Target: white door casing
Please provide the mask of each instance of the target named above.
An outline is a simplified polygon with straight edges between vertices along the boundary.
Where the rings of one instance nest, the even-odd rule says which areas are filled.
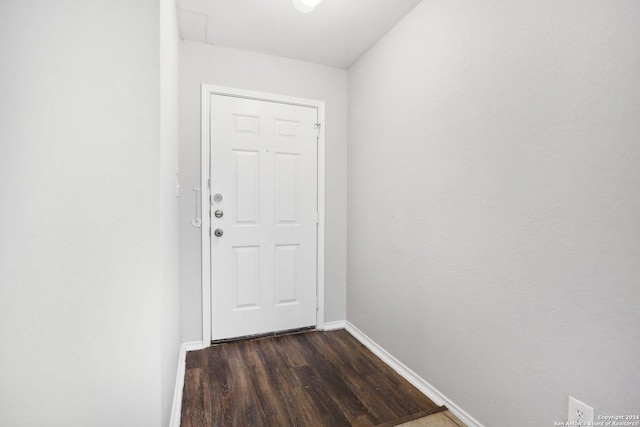
[[[203,191],[203,342],[310,326],[322,328],[324,302],[322,265],[324,240],[323,189],[324,168],[323,129],[316,124],[322,123],[323,103],[203,85],[203,190],[210,186],[210,191]],[[216,210],[224,213],[219,219],[215,214]],[[220,230],[224,233],[217,237],[214,230]]]

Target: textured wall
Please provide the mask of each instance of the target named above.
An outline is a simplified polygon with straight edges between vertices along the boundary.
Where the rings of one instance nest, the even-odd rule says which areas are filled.
[[[180,276],[179,200],[177,196],[178,148],[178,98],[179,38],[178,33],[175,0],[160,0],[160,67],[161,101],[160,194],[161,246],[162,270],[161,313],[161,393],[162,414],[161,425],[168,426],[170,417],[175,387],[177,363],[181,340],[180,321]]]
[[[640,374],[640,220],[640,2],[628,0],[609,2],[583,1],[424,1],[349,70],[348,319],[486,426],[548,426],[567,417],[567,394],[594,406],[597,415],[638,414]]]
[[[8,1],[3,1],[0,16],[0,272],[0,426],[126,426],[157,427],[161,421],[160,371],[160,289],[162,266],[159,237],[166,226],[159,218],[161,181],[160,150],[159,6],[156,1]]]
[[[341,69],[328,67],[251,52],[185,41],[180,48],[180,129],[181,211],[181,275],[182,297],[182,341],[201,340],[202,334],[201,242],[200,230],[191,226],[191,220],[194,216],[195,204],[192,188],[200,186],[200,174],[201,84],[205,83],[326,101],[326,149],[325,215],[326,219],[325,252],[325,321],[344,320],[346,310],[346,192],[347,112],[347,72]]]

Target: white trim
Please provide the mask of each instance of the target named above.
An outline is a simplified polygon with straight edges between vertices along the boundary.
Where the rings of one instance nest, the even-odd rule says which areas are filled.
[[[430,399],[438,405],[445,405],[448,409],[453,414],[469,427],[485,427],[443,394],[379,345],[348,321],[345,321],[345,328],[348,332],[364,345],[389,366],[408,381]]]
[[[321,125],[318,137],[318,165],[317,178],[318,192],[317,197],[318,221],[316,282],[317,303],[316,328],[320,330],[324,329],[324,307],[325,303],[324,282],[325,221],[325,101],[312,100],[281,95],[206,84],[202,84],[201,101],[201,184],[202,209],[201,218],[202,289],[202,344],[208,347],[211,341],[211,301],[210,204],[209,174],[210,168],[210,144],[208,138],[210,134],[210,97],[215,94],[289,104],[316,108],[318,112],[318,121]]]
[[[210,134],[210,90],[206,85],[202,85],[201,130],[201,213],[201,251],[202,257],[201,261],[202,287],[202,344],[209,347],[211,340],[211,296],[210,243],[211,234],[210,219],[210,199],[209,176],[210,150],[209,141],[206,140]]]
[[[325,321],[324,326],[321,330],[326,331],[331,331],[336,330],[345,329],[345,323],[345,320],[326,322]]]
[[[203,347],[201,342],[186,342],[181,345],[179,355],[173,401],[169,427],[180,427],[182,397],[183,393],[186,363],[186,354],[188,351],[201,350]]]
[[[316,267],[317,291],[317,304],[316,329],[323,329],[325,325],[324,318],[325,297],[324,278],[325,233],[325,103],[320,101],[314,101],[318,103],[317,107],[318,113],[318,122],[320,125],[320,131],[318,137],[318,145],[317,162],[318,160],[317,181],[318,190],[317,199],[318,218],[317,233],[317,262]]]

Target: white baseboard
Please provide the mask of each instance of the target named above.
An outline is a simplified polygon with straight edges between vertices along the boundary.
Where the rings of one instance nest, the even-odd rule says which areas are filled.
[[[199,350],[204,348],[201,342],[186,342],[181,344],[179,355],[176,379],[172,409],[169,427],[180,427],[182,396],[184,383],[186,364],[186,353],[189,351]]]
[[[483,425],[472,417],[452,401],[445,396],[434,387],[398,360],[347,320],[343,324],[347,331],[376,355],[399,374],[403,377],[430,399],[438,405],[445,405],[449,410],[453,414],[469,427],[483,427]]]
[[[342,320],[341,321],[337,321],[327,322],[324,323],[324,327],[320,330],[326,331],[330,331],[334,330],[345,329],[345,322],[346,321]]]

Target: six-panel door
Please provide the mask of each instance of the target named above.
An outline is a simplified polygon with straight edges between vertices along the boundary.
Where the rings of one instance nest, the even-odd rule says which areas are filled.
[[[212,200],[211,211],[211,257],[212,339],[216,340],[312,326],[316,324],[317,173],[317,108],[220,95],[211,95],[210,136],[211,151],[210,170]],[[212,232],[218,229],[223,233],[219,238]],[[217,211],[223,212],[220,218],[212,214]]]

